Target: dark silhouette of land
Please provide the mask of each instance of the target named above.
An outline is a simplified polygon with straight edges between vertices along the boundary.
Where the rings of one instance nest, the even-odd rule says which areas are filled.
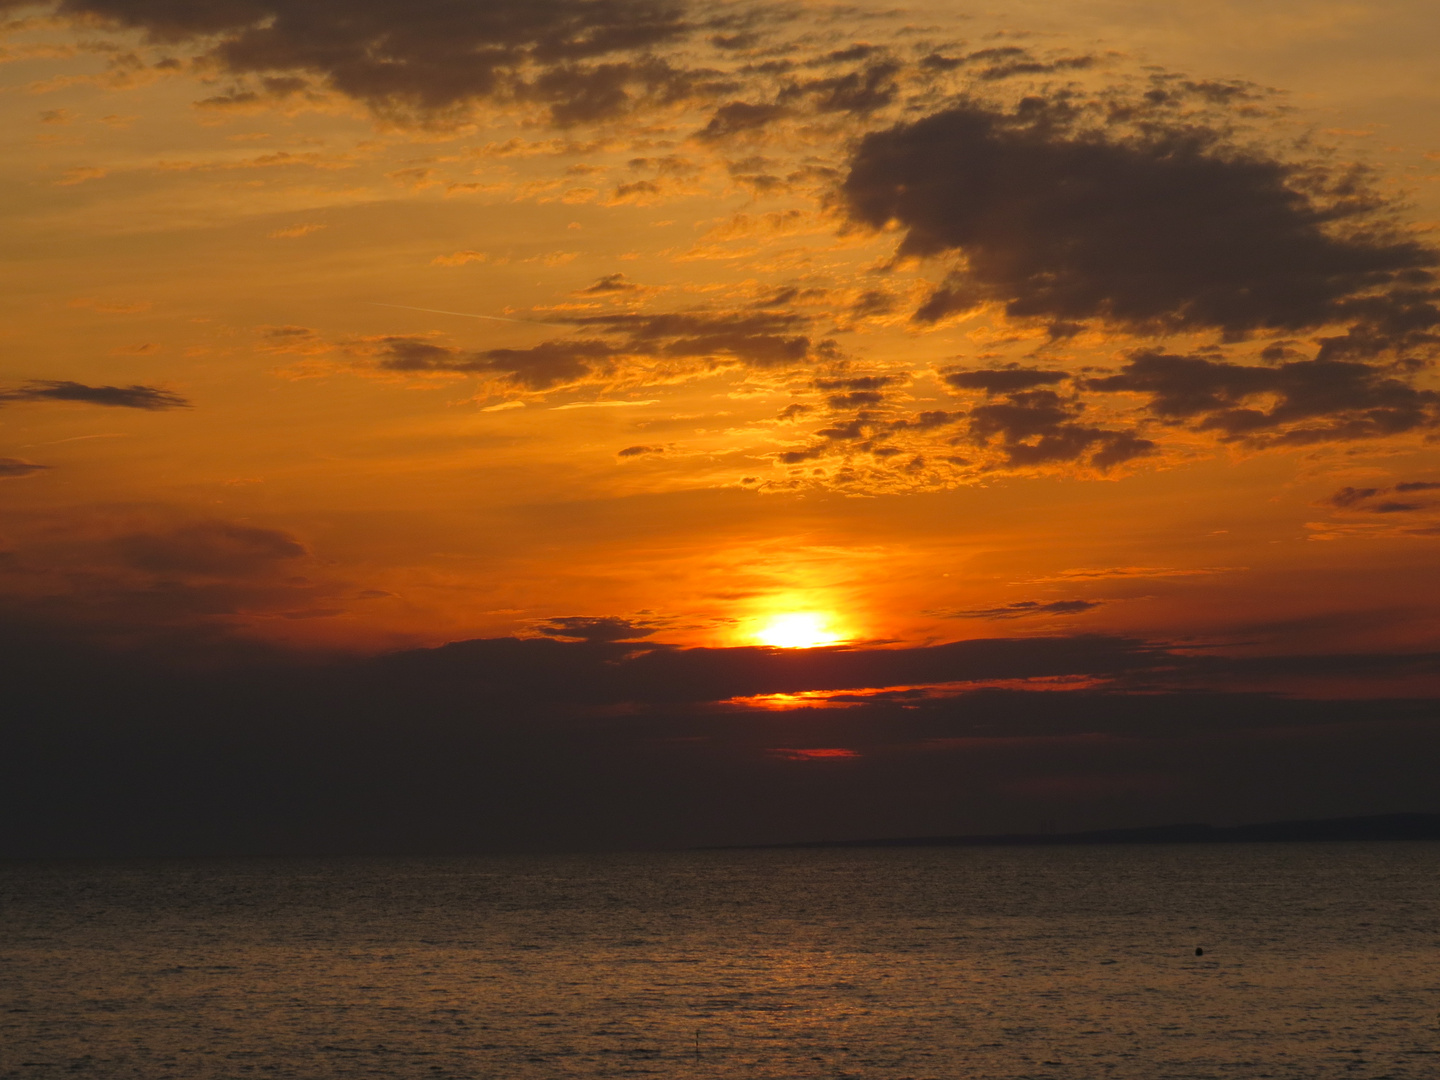
[[[1215,826],[1199,823],[1055,833],[1028,833],[809,841],[754,846],[769,848],[830,848],[1150,844],[1372,841],[1440,841],[1440,813],[1396,813],[1369,816],[1300,821],[1287,821],[1231,826]]]

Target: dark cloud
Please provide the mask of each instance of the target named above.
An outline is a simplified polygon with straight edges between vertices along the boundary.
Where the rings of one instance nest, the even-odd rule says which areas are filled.
[[[1327,502],[1338,508],[1348,508],[1374,496],[1382,490],[1378,488],[1356,488],[1347,486],[1334,493]]]
[[[598,278],[592,285],[578,291],[578,295],[598,295],[641,291],[643,287],[629,281],[623,273],[615,273]]]
[[[622,449],[616,455],[621,458],[627,458],[664,453],[664,447],[660,446],[646,445],[640,445],[636,444]]]
[[[1414,512],[1431,508],[1431,504],[1423,502],[1389,500],[1381,502],[1371,502],[1377,497],[1391,492],[1410,493],[1440,489],[1440,483],[1426,482],[1400,482],[1391,487],[1376,487],[1358,488],[1347,486],[1338,490],[1324,502],[1329,505],[1342,510],[1360,510],[1365,512],[1381,514]]]
[[[712,35],[708,40],[714,47],[725,49],[748,49],[760,44],[764,39],[760,33],[753,31],[744,31],[736,33]]]
[[[896,78],[903,66],[893,60],[879,60],[845,74],[790,84],[782,92],[779,99],[782,104],[807,99],[811,108],[820,113],[843,113],[866,116],[890,104],[900,91]]]
[[[828,391],[842,390],[847,391],[878,391],[900,380],[894,376],[873,376],[838,377],[818,378],[813,382],[817,389]]]
[[[679,360],[695,362],[735,361],[762,368],[839,357],[839,350],[832,340],[815,341],[803,331],[810,323],[807,317],[776,311],[571,316],[562,320],[607,337],[581,337],[546,341],[531,347],[464,350],[421,337],[391,336],[352,343],[347,347],[388,372],[448,372],[495,377],[532,391],[541,391],[611,374],[625,359]],[[596,284],[610,291],[624,286],[608,277]]]
[[[551,617],[535,627],[538,632],[554,638],[578,640],[594,643],[620,642],[644,638],[654,634],[658,628],[649,624],[612,616],[597,617],[575,616]]]
[[[995,446],[1004,453],[1006,464],[1014,469],[1080,461],[1102,471],[1156,451],[1157,444],[1130,431],[1109,430],[1077,422],[1085,407],[1050,390],[1029,390],[1009,394],[1004,400],[977,406],[968,413],[968,431],[971,441],[980,446]]]
[[[599,340],[581,339],[547,341],[528,348],[503,348],[469,351],[442,345],[420,338],[393,336],[367,343],[367,351],[383,370],[402,372],[448,372],[488,376],[506,380],[526,389],[538,391],[578,381],[607,368],[620,352],[613,344]]]
[[[889,314],[897,309],[898,303],[896,298],[888,292],[873,289],[864,291],[850,306],[848,313],[855,318],[862,318]]]
[[[789,312],[771,310],[735,312],[694,312],[576,316],[565,320],[583,328],[619,336],[621,350],[631,354],[690,359],[731,359],[759,367],[779,366],[838,356],[838,348],[832,340],[813,341],[805,331],[811,322],[807,316]]]
[[[717,141],[744,133],[759,131],[787,113],[783,106],[771,103],[757,103],[734,101],[719,107],[704,128],[695,133],[697,138],[707,141]]]
[[[862,414],[853,419],[845,421],[837,422],[828,427],[820,429],[815,433],[819,436],[834,442],[846,442],[859,440],[865,438],[872,426],[869,418]]]
[[[979,79],[986,81],[995,81],[1017,76],[1051,74],[1061,72],[1085,70],[1095,66],[1096,58],[1089,56],[1075,56],[1046,61],[1023,57],[1008,59],[986,65],[978,71]]]
[[[952,412],[944,410],[925,410],[910,417],[890,422],[891,430],[903,430],[907,429],[924,430],[929,430],[948,425],[956,422],[964,417],[964,412]]]
[[[1352,331],[1331,345],[1332,353],[1430,341],[1440,318],[1434,299],[1435,250],[1386,226],[1385,205],[1352,176],[1333,178],[1228,142],[1222,129],[1166,112],[1158,102],[1140,102],[1127,125],[1091,123],[1088,103],[1062,95],[1052,99],[1027,97],[1012,111],[974,101],[863,136],[838,191],[845,211],[853,222],[872,228],[901,226],[900,256],[963,256],[963,264],[915,315],[924,322],[983,304],[1000,304],[1010,317],[1064,323],[1097,322],[1141,332],[1173,330],[1217,331],[1228,337],[1350,323]]]
[[[1044,602],[1038,601],[1023,601],[997,607],[954,611],[946,613],[947,618],[975,618],[991,620],[1002,620],[1049,615],[1077,615],[1101,606],[1101,602],[1076,599]]]
[[[641,98],[669,99],[699,90],[712,73],[679,71],[652,54],[656,48],[686,39],[695,29],[681,3],[659,0],[387,0],[61,0],[60,13],[98,18],[120,27],[138,29],[160,44],[199,46],[207,62],[234,76],[282,77],[295,88],[310,83],[348,95],[382,114],[441,114],[483,99],[534,100],[548,104],[557,123],[574,123],[622,113]]]
[[[947,56],[938,52],[931,52],[920,61],[921,70],[933,72],[946,72],[967,67],[974,69],[977,78],[983,81],[992,82],[1019,75],[1053,74],[1057,72],[1082,70],[1095,66],[1096,58],[1089,56],[1068,56],[1052,59],[1037,58],[1030,50],[1019,46],[997,46],[978,50],[962,56]]]
[[[47,470],[51,467],[14,458],[0,457],[0,479],[16,478],[32,475],[38,472]]]
[[[56,380],[36,380],[18,388],[0,391],[0,402],[64,401],[154,411],[191,406],[188,400],[169,391],[142,385],[118,386],[90,386],[72,381]]]
[[[5,557],[0,559],[0,634],[6,625],[22,625],[38,635],[61,634],[77,640],[119,643],[191,659],[217,650],[230,656],[244,650],[237,637],[257,619],[322,617],[341,613],[340,597],[353,596],[357,590],[341,582],[307,576],[317,568],[304,544],[287,532],[237,521],[213,520],[177,522],[172,519],[146,521],[135,507],[118,519],[110,514],[56,518],[10,516]]]
[[[892,376],[863,376],[847,378],[823,378],[815,380],[814,385],[818,390],[829,391],[826,404],[833,410],[842,411],[867,408],[881,404],[885,398],[885,388],[900,380]]]
[[[136,533],[113,540],[114,547],[127,565],[161,574],[195,574],[211,576],[242,576],[270,569],[280,562],[307,555],[305,547],[286,533],[276,530],[252,527],[229,522],[203,522],[182,527],[163,533]]]
[[[1217,432],[1225,440],[1302,445],[1319,442],[1384,437],[1440,424],[1440,392],[1415,388],[1387,367],[1359,362],[1315,359],[1260,366],[1243,365],[1209,357],[1148,352],[1136,354],[1118,374],[1083,380],[1086,390],[1148,394],[1150,411],[1164,421],[1192,423],[1197,429]]]
[[[821,444],[804,449],[779,452],[776,456],[776,462],[785,465],[795,465],[824,456],[828,449]]]
[[[364,659],[242,656],[230,664],[196,669],[14,634],[0,640],[7,708],[0,713],[0,856],[421,852],[649,846],[993,832],[1032,828],[1037,815],[1061,815],[1078,828],[1193,820],[1318,817],[1401,808],[1436,809],[1431,763],[1440,749],[1432,700],[1327,701],[1168,686],[1163,680],[1195,665],[1194,659],[1140,642],[1094,637],[969,642],[921,649],[813,650],[683,650],[626,641],[488,640]],[[1440,667],[1435,655],[1307,658],[1306,670],[1359,671],[1378,679]],[[1078,676],[1083,690],[963,687],[957,681]],[[823,691],[843,708],[773,710],[752,695]],[[1294,658],[1268,658],[1238,665],[1244,671],[1283,670]],[[1136,801],[1125,777],[1167,777]],[[814,771],[818,756],[845,762],[845,775]],[[1231,661],[1209,659],[1211,677]]]
[[[803,331],[809,326],[809,317],[778,311],[743,311],[569,316],[561,320],[606,338],[553,339],[527,348],[503,348],[469,351],[412,336],[392,336],[358,342],[350,348],[370,358],[383,370],[402,372],[451,372],[498,377],[534,392],[607,374],[626,357],[699,362],[733,361],[761,368],[839,358],[839,349],[831,339],[815,341]]]

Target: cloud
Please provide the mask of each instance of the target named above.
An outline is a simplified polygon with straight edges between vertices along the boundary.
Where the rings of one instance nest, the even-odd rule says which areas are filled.
[[[172,392],[144,385],[116,386],[91,386],[67,380],[39,380],[29,382],[22,387],[8,390],[0,390],[0,403],[13,402],[64,401],[154,411],[191,406],[188,400]]]
[[[1017,367],[1010,368],[951,371],[944,374],[944,382],[953,388],[982,390],[988,395],[1026,390],[1061,382],[1069,377],[1068,372],[1021,368]]]
[[[471,249],[467,249],[454,252],[450,254],[438,256],[431,260],[431,265],[448,267],[465,265],[471,262],[482,262],[487,261],[489,257],[487,253]]]
[[[540,391],[577,382],[607,369],[620,352],[611,344],[602,340],[582,339],[549,341],[527,348],[503,348],[469,351],[438,344],[423,338],[404,336],[387,336],[358,343],[354,347],[372,359],[380,370],[411,373],[442,372],[490,376],[532,391]]]
[[[975,618],[993,620],[1004,620],[1046,615],[1059,616],[1080,614],[1100,606],[1102,602],[1076,599],[1044,602],[1038,601],[1021,601],[998,607],[952,611],[943,613],[946,618]]]
[[[445,0],[193,0],[183,3],[156,3],[151,0],[60,0],[58,11],[143,31],[153,43],[197,46],[205,63],[234,77],[261,76],[290,94],[316,88],[339,92],[386,116],[440,117],[483,100],[528,100],[548,105],[555,123],[570,124],[622,114],[640,98],[668,99],[691,93],[707,74],[676,69],[652,53],[656,47],[685,40],[694,30],[681,4],[664,0],[488,0],[484,3],[457,3]]]
[[[678,359],[730,359],[757,367],[790,365],[838,355],[838,348],[832,340],[816,342],[804,332],[811,321],[808,316],[784,311],[757,311],[723,312],[697,311],[669,313],[577,316],[566,319],[580,327],[620,336],[622,350],[635,354]]]
[[[1020,468],[1081,461],[1103,471],[1130,460],[1154,453],[1158,445],[1134,432],[1105,429],[1077,422],[1084,406],[1051,390],[1030,390],[1008,394],[1004,400],[977,406],[968,413],[967,427],[971,441],[980,446],[996,446],[1004,455],[1007,466]]]
[[[766,751],[771,756],[791,761],[832,761],[857,758],[861,756],[857,751],[846,748],[827,747],[823,748],[771,748]]]
[[[1219,120],[1213,126],[1148,101],[1126,103],[1127,112],[1060,93],[1025,97],[1013,110],[973,100],[866,135],[859,141],[838,192],[843,210],[853,223],[875,229],[897,225],[903,232],[897,255],[963,260],[915,314],[921,322],[996,304],[1010,317],[1058,324],[1097,323],[1136,332],[1215,331],[1229,338],[1350,323],[1352,330],[1332,351],[1432,342],[1440,313],[1433,301],[1436,250],[1387,226],[1387,206],[1354,175],[1334,176],[1230,143]]]
[[[316,569],[305,544],[288,532],[243,522],[212,519],[187,521],[133,507],[49,516],[11,514],[7,522],[6,555],[0,558],[0,636],[10,627],[76,642],[106,642],[126,648],[153,649],[182,663],[189,659],[226,662],[260,647],[248,635],[256,625],[277,619],[314,618],[319,611],[336,612],[358,590],[344,583],[305,574]]]
[[[345,347],[384,371],[486,375],[534,393],[609,377],[625,370],[626,364],[670,363],[680,370],[700,370],[709,364],[734,362],[761,368],[801,364],[840,355],[834,340],[815,341],[803,331],[810,325],[808,316],[776,311],[704,311],[676,313],[550,316],[553,321],[568,323],[595,336],[548,340],[531,347],[463,350],[419,336],[396,335],[350,341]]]
[[[1429,806],[1437,744],[1433,699],[1321,700],[1169,685],[1187,673],[1366,672],[1377,682],[1440,669],[1435,654],[1197,659],[1141,642],[1092,637],[970,642],[924,649],[681,650],[634,640],[603,640],[607,620],[566,615],[553,628],[567,637],[598,630],[601,640],[491,639],[370,657],[295,658],[238,649],[226,663],[188,666],[0,629],[0,667],[9,706],[0,713],[0,854],[7,856],[409,852],[665,847],[810,839],[998,832],[1029,828],[1039,811],[1087,825],[1114,825],[1116,794],[1124,795],[1126,823],[1320,816],[1397,805]],[[735,700],[743,693],[772,696],[768,703]],[[1043,681],[996,687],[1006,677]]]
[[[889,58],[872,62],[841,75],[789,84],[782,92],[779,99],[781,103],[807,98],[812,109],[820,113],[843,113],[866,116],[892,103],[900,92],[896,78],[903,65]]]
[[[1245,569],[1244,567],[1204,567],[1192,568],[1131,566],[1120,567],[1075,568],[1062,571],[1054,575],[1031,579],[1025,584],[1037,584],[1062,581],[1142,578],[1157,578],[1203,576],[1232,572]]]
[[[21,459],[0,457],[0,480],[28,476],[46,470],[52,467],[29,462]]]
[[[68,302],[68,307],[87,309],[106,314],[136,314],[149,310],[152,305],[150,301],[123,302],[119,301],[107,301],[92,297],[78,297]]]
[[[634,445],[618,450],[617,457],[625,459],[649,455],[663,454],[666,449],[662,446],[646,445]]]
[[[192,524],[161,533],[148,532],[125,535],[112,540],[114,549],[128,566],[160,574],[191,574],[207,576],[246,576],[270,569],[282,562],[303,557],[308,553],[304,546],[284,532],[219,521]]]
[[[894,376],[860,376],[856,377],[820,378],[813,383],[816,389],[829,392],[826,401],[830,409],[839,411],[867,408],[880,405],[885,400],[885,389],[900,380]]]
[[[1142,352],[1135,355],[1117,374],[1083,380],[1083,386],[1090,391],[1139,393],[1149,395],[1148,409],[1163,421],[1191,423],[1197,430],[1217,432],[1223,440],[1270,444],[1306,445],[1319,442],[1386,437],[1440,424],[1440,392],[1415,388],[1387,367],[1350,361],[1314,359],[1263,366],[1244,365],[1202,356]]]
[[[586,288],[577,291],[577,295],[597,295],[631,293],[645,291],[645,287],[629,281],[623,273],[614,273],[600,278]]]
[[[629,641],[653,635],[658,628],[653,625],[612,616],[597,617],[575,616],[551,617],[534,628],[540,633],[555,638],[578,640],[595,643]]]
[[[1440,490],[1440,483],[1424,481],[1399,482],[1392,487],[1376,487],[1358,488],[1347,486],[1336,491],[1324,503],[1337,509],[1378,514],[1407,513],[1431,509],[1435,504],[1423,501],[1404,501],[1388,500],[1377,502],[1373,501],[1378,497],[1392,492],[1406,494]]]
[[[1340,508],[1348,508],[1379,493],[1381,489],[1377,488],[1367,488],[1359,489],[1348,486],[1334,493],[1328,501],[1334,506]]]
[[[324,229],[327,225],[316,223],[307,223],[280,229],[270,233],[268,237],[282,239],[302,237]]]
[[[695,133],[696,137],[704,141],[714,142],[761,130],[786,114],[787,110],[783,107],[773,103],[733,101],[719,107],[703,129]]]
[[[100,179],[108,175],[108,170],[102,167],[86,166],[77,166],[65,170],[61,177],[53,182],[57,186],[75,186],[93,180]]]

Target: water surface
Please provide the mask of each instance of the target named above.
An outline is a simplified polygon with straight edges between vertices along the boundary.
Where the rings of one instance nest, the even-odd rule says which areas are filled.
[[[996,849],[711,852],[571,857],[0,864],[0,1078],[66,1076],[224,1078],[268,1074],[295,1078],[815,1077],[1175,1080],[1220,1077],[1434,1079],[1440,1065],[1440,844],[1373,843]]]

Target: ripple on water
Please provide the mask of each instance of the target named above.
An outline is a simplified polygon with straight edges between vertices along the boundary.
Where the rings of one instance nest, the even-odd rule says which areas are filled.
[[[1077,848],[710,852],[645,855],[449,859],[20,864],[0,865],[0,1077],[223,1078],[266,1073],[298,1078],[813,1077],[1177,1080],[1244,1077],[1430,1080],[1440,1072],[1440,845],[1418,843]]]

